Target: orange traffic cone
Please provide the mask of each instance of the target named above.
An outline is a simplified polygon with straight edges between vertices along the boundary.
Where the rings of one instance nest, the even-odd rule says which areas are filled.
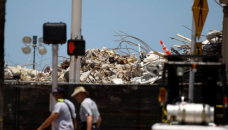
[[[163,48],[164,53],[168,55],[172,55],[168,49],[167,48],[161,40],[160,42]]]

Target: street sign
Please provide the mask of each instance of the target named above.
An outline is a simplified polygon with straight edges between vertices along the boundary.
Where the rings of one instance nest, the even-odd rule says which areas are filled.
[[[67,48],[67,52],[69,56],[84,56],[85,54],[85,40],[68,40]]]
[[[202,55],[202,42],[197,42],[196,44],[195,42],[194,53],[196,55]]]
[[[201,35],[202,30],[207,16],[209,10],[207,0],[195,0],[192,7],[193,15],[196,28],[196,33],[198,37],[198,41]]]

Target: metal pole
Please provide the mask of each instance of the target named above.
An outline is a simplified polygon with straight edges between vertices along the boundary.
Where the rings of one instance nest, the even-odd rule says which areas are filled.
[[[37,43],[37,36],[33,36],[33,45],[34,49],[33,62],[33,70],[35,70],[35,50]]]
[[[71,30],[71,38],[72,40],[77,39],[81,39],[81,22],[82,6],[82,0],[72,0],[72,13]],[[77,59],[75,59],[75,56],[71,56],[70,67],[69,82],[80,82],[80,57],[77,57]]]
[[[56,44],[52,44],[53,57],[52,62],[52,70],[53,68],[52,73],[52,91],[56,86],[57,88],[58,82],[57,68],[58,66],[58,45]],[[50,110],[51,111],[52,111],[56,102],[53,96],[50,96],[51,100],[50,105],[51,103]],[[52,130],[54,130],[54,125],[52,122]]]
[[[195,73],[193,71],[192,67],[190,68],[189,79],[189,89],[188,98],[194,102],[194,87]],[[194,47],[196,40],[196,29],[194,20],[194,16],[192,19],[192,27],[191,42],[191,55],[194,55]],[[191,59],[191,62],[195,61],[193,60],[195,59]]]
[[[33,59],[33,70],[35,70],[35,48],[34,46],[34,50]]]

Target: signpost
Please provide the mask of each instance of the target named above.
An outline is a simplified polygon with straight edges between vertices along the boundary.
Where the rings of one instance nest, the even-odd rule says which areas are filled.
[[[207,15],[209,10],[208,7],[208,5],[207,0],[194,0],[192,8],[193,14],[192,30],[191,43],[191,55],[194,55],[194,52],[201,53],[201,54],[203,53],[199,51],[201,50],[202,52],[202,45],[201,48],[200,48],[199,44],[196,44],[196,34],[198,38],[199,41],[201,34]],[[189,79],[189,91],[188,98],[193,101],[194,93],[194,79],[195,75],[193,70],[194,69],[190,68]],[[195,43],[196,45],[196,50],[198,51],[195,51]],[[191,59],[191,62],[195,61],[193,60],[195,59]]]
[[[194,48],[194,54],[197,55],[202,55],[202,42],[196,42]]]
[[[192,7],[193,15],[196,29],[196,33],[198,37],[198,41],[201,35],[202,30],[207,16],[209,10],[207,0],[195,0]]]

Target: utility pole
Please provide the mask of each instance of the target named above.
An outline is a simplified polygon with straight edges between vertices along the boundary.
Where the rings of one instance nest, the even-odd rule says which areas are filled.
[[[6,0],[0,0],[0,130],[3,130],[3,117],[4,101],[4,36],[5,14],[5,8]]]
[[[71,30],[71,39],[74,40],[78,39],[79,41],[81,38],[81,22],[82,6],[82,0],[72,0],[72,13]],[[80,81],[80,57],[71,56],[70,65],[69,82],[74,82],[79,83]]]

